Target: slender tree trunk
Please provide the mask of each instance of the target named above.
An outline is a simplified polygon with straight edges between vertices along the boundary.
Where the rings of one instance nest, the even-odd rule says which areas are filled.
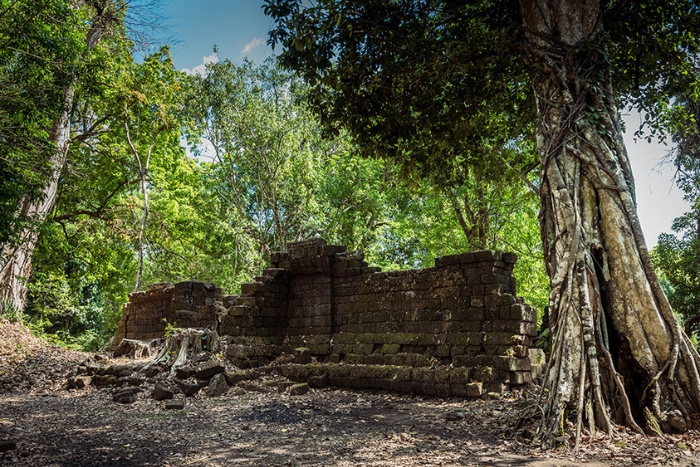
[[[541,229],[551,286],[549,323],[554,337],[549,369],[545,384],[547,398],[538,437],[546,445],[552,445],[563,435],[567,419],[575,422],[576,447],[583,426],[612,433],[614,423],[624,424],[640,432],[645,425],[647,432],[684,431],[692,422],[690,415],[700,408],[699,358],[674,316],[653,269],[637,217],[630,166],[620,130],[598,1],[520,0],[530,48],[529,60],[538,107],[537,139],[541,161]]]
[[[143,247],[147,223],[150,209],[148,193],[145,176],[146,175],[142,170],[140,183],[142,192],[144,199],[144,206],[140,226],[138,241],[137,266],[137,270],[134,290],[135,292],[139,291],[142,285],[143,273]]]
[[[141,218],[138,238],[137,241],[137,267],[134,291],[139,291],[142,285],[143,271],[144,242],[148,218],[150,213],[149,194],[147,179],[152,152],[157,137],[159,133],[159,129],[154,129],[151,137],[146,156],[145,161],[143,161],[136,146],[131,137],[130,128],[128,122],[128,108],[125,104],[124,126],[127,142],[131,150],[137,164],[139,171],[139,178],[140,186],[144,201],[144,206]]]
[[[489,248],[489,237],[491,230],[490,226],[491,220],[486,203],[485,191],[483,187],[483,182],[474,177],[475,181],[474,196],[466,194],[461,201],[461,206],[454,191],[447,189],[442,192],[446,196],[451,205],[461,229],[467,240],[470,247],[474,250],[481,250]]]

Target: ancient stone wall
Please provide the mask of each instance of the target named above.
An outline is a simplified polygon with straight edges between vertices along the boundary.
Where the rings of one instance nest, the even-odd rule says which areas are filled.
[[[120,322],[117,338],[150,339],[162,336],[166,322],[183,327],[218,327],[219,334],[227,337],[227,357],[240,368],[258,367],[277,360],[279,371],[285,376],[317,386],[331,385],[361,388],[375,388],[442,396],[479,396],[486,392],[500,392],[532,382],[530,347],[536,332],[536,311],[516,297],[512,271],[517,257],[513,254],[487,250],[437,258],[433,268],[385,273],[368,266],[360,252],[347,252],[344,247],[329,245],[319,238],[289,244],[289,251],[272,254],[270,267],[251,283],[242,285],[240,295],[221,296],[221,290],[210,284],[192,282],[155,284],[146,291],[132,294]]]
[[[229,335],[228,356],[236,365],[243,368],[264,365],[284,354],[296,352],[298,365],[285,365],[285,376],[317,383],[356,387],[370,387],[439,395],[473,396],[488,391],[500,391],[531,382],[529,348],[536,333],[536,311],[516,298],[512,270],[517,256],[506,253],[486,251],[437,258],[435,268],[384,273],[367,265],[361,253],[344,251],[343,247],[327,245],[320,238],[289,244],[289,251],[272,254],[271,266],[252,283],[242,286],[241,295],[225,297],[226,312],[220,315],[219,334]],[[309,365],[311,358],[321,365]]]
[[[145,340],[162,338],[167,324],[182,327],[217,328],[217,311],[216,302],[222,300],[221,289],[216,287],[212,284],[190,281],[174,284],[167,282],[150,285],[147,290],[129,294],[129,302],[125,304],[113,345],[119,344],[123,338]]]

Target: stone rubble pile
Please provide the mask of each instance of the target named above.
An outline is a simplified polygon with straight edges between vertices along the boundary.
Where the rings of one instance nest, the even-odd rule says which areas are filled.
[[[103,390],[109,393],[114,403],[129,404],[141,399],[150,398],[156,401],[164,401],[163,409],[184,409],[186,398],[201,394],[207,397],[218,397],[224,395],[232,387],[235,395],[241,395],[250,392],[271,392],[286,393],[292,396],[305,394],[309,389],[309,385],[305,383],[300,384],[279,376],[273,371],[241,371],[208,352],[189,355],[186,364],[175,369],[173,376],[169,367],[163,364],[147,366],[148,360],[130,360],[125,358],[113,359],[104,355],[94,355],[75,368],[67,377],[65,388],[69,390],[84,390],[88,388]]]

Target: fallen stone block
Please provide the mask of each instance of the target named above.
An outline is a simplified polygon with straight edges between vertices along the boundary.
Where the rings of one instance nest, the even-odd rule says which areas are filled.
[[[185,403],[186,402],[182,399],[174,399],[170,400],[167,400],[165,404],[165,409],[168,410],[179,410],[184,409]]]
[[[174,392],[171,388],[164,384],[159,382],[160,383],[156,383],[153,391],[152,396],[156,401],[172,399],[174,396]]]
[[[113,395],[113,401],[119,403],[126,404],[135,402],[135,394],[133,390],[129,389],[128,390],[120,391]]]
[[[294,363],[301,364],[308,364],[312,361],[310,348],[304,347],[299,347],[294,350]]]
[[[310,388],[308,383],[299,383],[289,387],[289,392],[290,396],[295,396],[307,394],[309,392]]]
[[[195,371],[195,377],[198,379],[209,379],[217,374],[223,373],[225,369],[224,365],[220,361],[214,360],[209,360],[198,365]]]
[[[177,368],[176,371],[175,375],[177,379],[179,379],[183,380],[188,378],[192,376],[195,372],[194,368],[193,368],[189,366],[185,366],[183,367]]]
[[[483,384],[480,382],[473,382],[465,385],[465,395],[468,397],[480,397],[483,393]]]
[[[175,379],[174,382],[180,389],[185,396],[191,396],[195,394],[200,390],[202,386],[198,383],[190,383],[182,381]]]
[[[227,391],[228,387],[225,376],[221,373],[220,373],[213,376],[210,381],[206,391],[206,395],[210,397],[217,397],[222,395]]]

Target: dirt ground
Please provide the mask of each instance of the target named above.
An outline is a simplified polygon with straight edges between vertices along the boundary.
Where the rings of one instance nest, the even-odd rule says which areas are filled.
[[[700,433],[651,438],[620,431],[613,438],[585,439],[581,452],[575,454],[566,449],[543,452],[532,445],[521,430],[513,430],[529,394],[507,394],[500,398],[484,400],[441,399],[380,392],[320,388],[300,396],[231,387],[223,397],[209,398],[202,394],[187,398],[184,410],[164,410],[164,403],[152,399],[145,393],[138,394],[136,402],[124,405],[113,402],[109,389],[63,390],[66,372],[88,355],[46,346],[21,330],[0,325],[0,440],[13,440],[16,448],[0,454],[0,465],[68,467],[73,466],[406,466],[592,466],[665,465],[700,466]]]

